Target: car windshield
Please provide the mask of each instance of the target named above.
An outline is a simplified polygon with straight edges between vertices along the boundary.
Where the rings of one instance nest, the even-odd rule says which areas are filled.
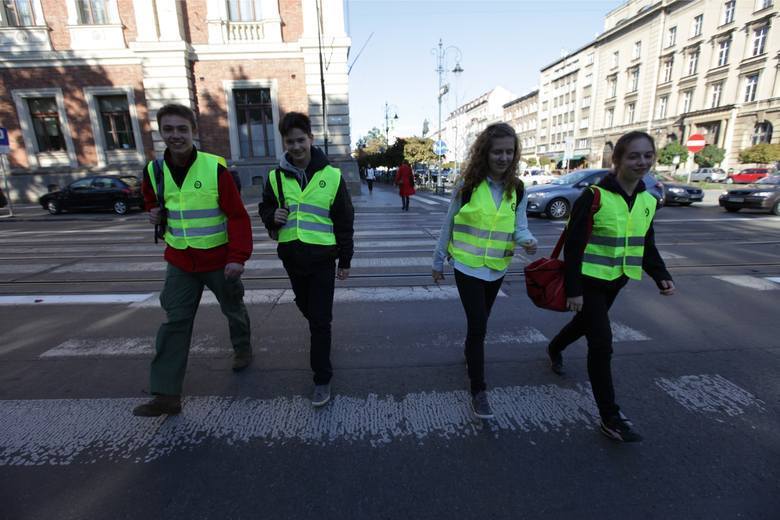
[[[120,177],[120,179],[127,184],[132,187],[137,187],[140,183],[140,182],[138,178],[133,176],[124,176]]]
[[[561,185],[572,185],[577,183],[581,181],[587,177],[593,174],[596,170],[583,170],[570,173],[559,178],[553,180],[550,184]]]
[[[780,175],[775,175],[773,176],[765,177],[757,181],[757,184],[763,184],[780,185]]]

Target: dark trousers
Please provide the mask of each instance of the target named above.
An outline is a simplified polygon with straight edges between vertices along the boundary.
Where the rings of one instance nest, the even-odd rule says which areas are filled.
[[[608,312],[619,292],[628,280],[623,278],[608,283],[590,281],[584,277],[583,282],[583,307],[552,341],[550,347],[553,352],[561,352],[569,345],[584,335],[588,344],[587,367],[593,394],[602,419],[618,415],[619,407],[616,403],[611,371],[612,343],[612,332]]]
[[[484,342],[486,334],[487,324],[492,307],[503,281],[503,277],[495,281],[489,282],[467,275],[455,270],[455,280],[460,297],[467,319],[467,331],[465,345],[465,353],[472,396],[486,389],[484,373]]]
[[[243,302],[244,288],[240,279],[225,279],[223,269],[209,272],[195,273],[186,272],[168,263],[164,286],[160,296],[161,305],[167,316],[167,321],[160,326],[156,338],[156,353],[151,364],[151,390],[152,394],[181,395],[183,382],[189,353],[194,322],[204,287],[208,287],[214,294],[219,303],[222,312],[228,320],[231,342],[236,354],[246,354],[252,351],[250,342],[251,334],[248,312]]]
[[[410,196],[401,196],[402,200],[402,210],[406,210],[407,211],[409,210]]]
[[[372,192],[373,188],[374,179],[367,179],[367,183],[369,191],[370,192]]]
[[[332,311],[335,285],[335,263],[329,263],[318,269],[304,273],[287,270],[295,297],[295,303],[309,323],[310,337],[310,364],[314,375],[313,379],[316,385],[327,384],[332,376],[332,368],[330,360]]]

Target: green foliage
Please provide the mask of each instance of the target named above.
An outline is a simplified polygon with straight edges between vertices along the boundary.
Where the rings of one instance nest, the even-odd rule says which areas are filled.
[[[405,142],[403,153],[404,159],[412,165],[419,164],[425,164],[427,165],[436,162],[437,158],[433,151],[433,140],[429,138],[411,137],[404,140]]]
[[[555,162],[554,160],[550,158],[545,156],[540,156],[539,161],[540,165],[543,166],[543,167]]]
[[[672,141],[659,150],[658,155],[658,163],[667,166],[675,164],[673,161],[675,156],[679,156],[680,165],[686,161],[687,161],[689,153],[686,147],[678,141]]]
[[[537,165],[538,163],[537,159],[534,157],[529,157],[531,158],[524,159],[524,160],[528,166],[528,167],[532,167]]]
[[[769,164],[780,160],[780,144],[773,144],[761,143],[741,151],[739,154],[739,160],[743,163]]]
[[[721,163],[725,157],[726,150],[713,145],[706,145],[704,149],[694,155],[694,162],[701,167],[713,167],[717,164]]]

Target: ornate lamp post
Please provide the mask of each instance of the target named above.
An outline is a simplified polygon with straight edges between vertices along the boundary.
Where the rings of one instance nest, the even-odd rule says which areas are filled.
[[[449,90],[449,86],[444,83],[444,76],[447,71],[446,67],[446,63],[448,55],[455,55],[456,66],[451,71],[457,75],[463,72],[460,63],[462,56],[460,49],[454,46],[443,47],[443,41],[440,39],[437,47],[430,50],[436,59],[436,71],[438,74],[438,140],[442,142],[442,120],[441,112],[442,98]],[[443,192],[442,163],[443,154],[438,154],[438,168],[436,192],[439,193]]]

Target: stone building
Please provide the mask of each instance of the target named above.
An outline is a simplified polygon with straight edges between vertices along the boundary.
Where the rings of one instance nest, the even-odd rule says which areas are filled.
[[[538,88],[503,105],[504,115],[503,120],[513,126],[518,134],[521,150],[521,161],[527,164],[528,159],[536,159],[536,146],[538,115]]]

